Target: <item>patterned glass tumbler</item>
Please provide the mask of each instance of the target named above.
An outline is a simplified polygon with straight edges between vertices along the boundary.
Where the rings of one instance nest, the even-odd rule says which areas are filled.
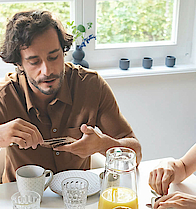
[[[80,177],[69,177],[71,178],[67,178],[62,181],[62,191],[65,208],[70,209],[85,209],[86,202],[87,198],[88,186],[89,184],[87,180]]]
[[[40,209],[40,205],[41,197],[37,192],[31,191],[26,191],[25,194],[20,194],[22,193],[18,192],[12,195],[11,200],[12,200],[13,208],[14,209]]]

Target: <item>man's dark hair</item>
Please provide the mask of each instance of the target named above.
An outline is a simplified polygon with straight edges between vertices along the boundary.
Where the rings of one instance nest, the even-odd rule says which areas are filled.
[[[8,23],[6,27],[5,39],[0,49],[0,56],[4,62],[8,63],[12,63],[15,65],[21,65],[21,59],[20,50],[27,48],[31,45],[33,39],[38,35],[42,33],[51,27],[52,27],[56,30],[60,44],[62,48],[63,52],[69,51],[70,47],[72,44],[73,39],[72,35],[67,34],[62,25],[61,22],[53,18],[51,13],[47,11],[41,11],[34,10],[30,11],[16,13]]]

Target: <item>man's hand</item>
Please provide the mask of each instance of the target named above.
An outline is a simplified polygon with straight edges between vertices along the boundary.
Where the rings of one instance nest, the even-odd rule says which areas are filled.
[[[22,119],[18,118],[4,124],[0,125],[0,147],[6,147],[10,145],[11,143],[15,143],[18,144],[20,149],[24,148],[25,149],[31,147],[34,149],[36,149],[38,144],[39,144],[43,143],[43,139],[41,134],[37,128],[37,127],[30,123]]]
[[[54,150],[70,152],[82,158],[85,158],[97,152],[101,152],[100,153],[105,155],[105,152],[109,147],[118,146],[118,140],[112,138],[104,134],[97,132],[93,127],[85,125],[84,123],[81,127],[81,131],[83,132],[83,135],[81,139],[69,145],[59,146],[61,147],[54,148]]]
[[[196,207],[196,196],[191,195],[180,192],[176,192],[162,197],[160,199],[156,201],[154,205],[154,209],[165,209],[169,208],[182,209],[195,209]]]
[[[169,194],[168,193],[168,191],[170,183],[174,180],[175,171],[174,166],[175,168],[175,161],[162,161],[154,170],[150,172],[149,180],[149,184],[153,190],[155,190],[158,194],[163,195]]]

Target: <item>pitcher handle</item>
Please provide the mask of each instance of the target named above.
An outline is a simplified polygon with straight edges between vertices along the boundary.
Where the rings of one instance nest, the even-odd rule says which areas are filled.
[[[44,191],[47,189],[53,178],[53,172],[50,170],[45,170],[44,173],[45,177],[47,174],[51,174],[50,175],[47,181],[44,186]]]

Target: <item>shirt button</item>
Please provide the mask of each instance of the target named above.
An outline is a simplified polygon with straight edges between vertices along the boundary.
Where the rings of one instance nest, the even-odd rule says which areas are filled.
[[[57,131],[57,129],[55,127],[52,131],[54,132],[52,133],[56,133]]]
[[[56,154],[58,157],[60,153],[58,152],[56,152]]]

